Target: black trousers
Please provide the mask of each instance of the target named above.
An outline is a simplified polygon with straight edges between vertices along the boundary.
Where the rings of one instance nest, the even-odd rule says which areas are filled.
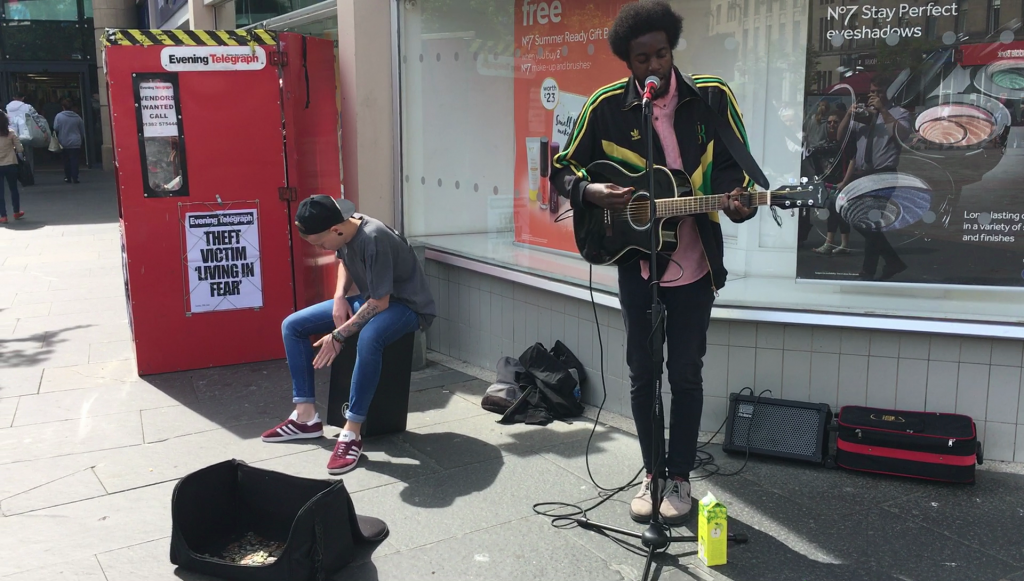
[[[62,150],[64,161],[64,171],[66,180],[73,180],[77,181],[79,178],[79,161],[81,150],[80,148],[65,148]]]
[[[877,269],[880,258],[884,259],[886,266],[891,265],[898,264],[902,262],[900,258],[884,233],[860,229],[859,230],[865,240],[864,258],[862,270],[867,276],[873,278]]]
[[[11,164],[13,165],[0,166],[0,217],[7,217],[6,205],[3,188],[4,181],[10,189],[14,214],[20,212],[20,198],[17,179],[18,171],[18,164]]]
[[[836,204],[836,200],[837,196],[830,196],[828,203],[827,231],[831,233],[838,231],[842,234],[849,234],[851,230],[849,223],[844,220],[837,209]]]
[[[670,432],[667,455],[662,464],[662,475],[687,478],[694,467],[703,402],[702,367],[707,343],[706,339],[714,297],[710,273],[699,280],[687,285],[661,288],[658,295],[666,308],[667,373],[672,397],[666,419]],[[626,330],[626,360],[630,373],[632,411],[647,474],[653,474],[654,464],[652,453],[654,386],[650,346],[651,324],[649,312],[651,299],[649,283],[641,275],[639,261],[618,268],[619,297]]]

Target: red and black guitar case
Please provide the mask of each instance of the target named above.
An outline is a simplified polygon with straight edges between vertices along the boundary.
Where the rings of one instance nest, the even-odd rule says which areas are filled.
[[[839,413],[835,457],[835,464],[846,469],[956,483],[973,483],[975,479],[975,466],[983,461],[982,448],[978,440],[975,424],[971,417],[959,414],[904,411],[854,406],[843,406]]]

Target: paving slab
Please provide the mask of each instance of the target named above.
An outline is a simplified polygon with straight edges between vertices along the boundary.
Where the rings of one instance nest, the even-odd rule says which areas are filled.
[[[235,427],[234,431],[222,430],[197,434],[150,444],[128,447],[107,455],[94,469],[107,491],[115,492],[179,479],[194,471],[219,462],[235,458],[250,462],[274,458],[316,448],[322,445],[313,441],[305,441],[271,444],[262,442],[258,437],[267,428],[263,421]]]
[[[142,444],[142,426],[138,411],[97,417],[53,422],[47,424],[6,428],[0,438],[0,465],[17,462],[50,458]]]
[[[135,349],[134,342],[130,340],[118,340],[116,341],[110,341],[94,342],[89,345],[89,363],[100,363],[134,359],[135,354]]]
[[[72,478],[84,471],[89,471],[114,451],[98,451],[15,463],[0,465],[0,502],[21,495],[28,494],[34,490],[68,478]]]
[[[153,540],[167,535],[171,525],[169,501],[174,483],[166,483],[46,509],[27,514],[0,519],[0,539],[18,539],[17,551],[5,551],[5,556],[0,561],[0,577],[37,568],[41,564],[70,561],[82,558],[90,558],[96,554]]]
[[[269,429],[287,417],[294,409],[294,404],[279,397],[248,397],[234,401],[214,400],[195,401],[194,391],[190,402],[184,396],[177,402],[186,404],[143,410],[142,417],[145,439],[146,443],[153,443],[183,436],[217,430],[226,429],[262,421],[264,430]],[[180,386],[181,390],[192,389],[190,385]],[[278,391],[273,388],[264,388],[263,392]]]
[[[99,363],[93,363],[75,366],[46,368],[42,375],[39,392],[43,393],[112,386],[117,387],[139,380],[136,369],[135,361],[131,359],[119,361]]]
[[[127,314],[126,309],[122,309],[73,314],[69,315],[55,315],[39,316],[20,319],[16,330],[18,334],[50,333],[51,338],[61,334],[73,337],[95,339],[87,333],[97,327],[109,328],[114,325],[122,325],[127,329]]]
[[[461,382],[444,386],[443,390],[457,395],[473,405],[479,408],[486,391],[491,383],[478,379],[473,379]]]
[[[3,577],[4,581],[109,581],[95,556],[87,556],[73,561],[49,565],[9,576]]]
[[[913,497],[896,499],[884,504],[885,508],[897,514],[900,519],[909,519],[937,531],[943,531],[962,542],[1016,564],[1019,568],[1024,565],[1024,476],[1013,474],[978,471],[976,484],[972,486],[932,484]]]
[[[23,256],[13,256],[6,259],[4,263],[11,265],[25,264],[31,267],[32,266],[50,263],[57,263],[61,264],[69,262],[80,262],[85,261],[96,260],[100,257],[98,252],[79,252],[72,251],[65,252]]]
[[[106,386],[22,396],[14,422],[14,426],[21,426],[73,419],[104,416],[134,411],[142,411],[194,403],[197,398],[189,385],[179,385],[170,390],[160,390],[143,381],[132,382]]]
[[[907,518],[903,518],[880,506],[865,506],[860,512],[842,515],[830,515],[827,504],[818,509],[802,504],[741,478],[726,478],[718,477],[707,483],[707,487],[724,499],[732,515],[740,522],[779,540],[797,552],[819,562],[854,564],[868,572],[864,579],[880,578],[956,580],[964,579],[969,570],[972,579],[997,579],[1020,568],[990,552],[983,551]],[[771,567],[761,562],[761,571],[773,568],[794,572],[802,569],[780,562]],[[751,544],[750,552],[756,551],[756,546]]]
[[[453,422],[430,425],[401,435],[403,439],[420,452],[432,459],[445,469],[449,469],[489,460],[501,455],[527,454],[557,444],[587,438],[591,428],[581,421],[572,424],[554,422],[546,426],[535,426],[522,424],[504,425],[495,422],[501,417],[496,414],[488,413]]]
[[[116,297],[123,299],[124,293],[123,284],[120,288],[116,285],[107,284],[99,287],[89,287],[60,290],[32,291],[19,291],[13,304],[18,305],[72,301],[91,299]]]
[[[487,415],[492,416],[492,419],[498,417],[477,406],[473,405],[455,394],[439,389],[431,389],[427,391],[414,392],[410,394],[409,411],[407,427],[410,431],[418,428],[460,420],[477,416]]]
[[[473,377],[465,373],[428,361],[427,366],[420,370],[413,372],[410,383],[410,390],[414,392],[441,387],[474,379]]]
[[[353,502],[359,513],[383,518],[392,530],[389,540],[401,550],[422,546],[498,525],[532,515],[538,488],[553,496],[577,501],[594,495],[594,489],[581,479],[531,454],[527,456],[506,456],[402,483],[398,483],[353,494]]]
[[[0,429],[7,428],[12,425],[20,397],[11,397],[0,399]]]
[[[527,517],[418,548],[384,556],[375,556],[371,562],[349,567],[334,579],[339,581],[469,579],[477,579],[518,581],[524,579],[557,579],[622,580],[623,575],[566,536],[552,528],[541,517]]]
[[[254,397],[266,397],[268,387],[276,387],[278,391],[278,399],[291,402],[291,381],[286,362],[282,360],[198,370],[181,373],[191,377],[197,396],[201,400],[213,399],[242,401]],[[319,394],[322,400],[326,401],[327,392],[325,387]]]
[[[63,478],[58,479],[20,494],[5,498],[0,503],[0,510],[5,516],[9,516],[36,511],[42,509],[76,502],[105,495],[106,491],[91,469],[87,468],[73,473]]]
[[[0,399],[20,396],[25,395],[34,394],[38,392],[43,371],[41,367],[16,367],[11,365],[4,368],[2,373],[0,373]]]
[[[604,488],[615,488],[630,482],[643,468],[639,445],[635,436],[603,425],[598,425],[592,440],[589,436],[568,442],[538,449],[538,453],[546,459],[586,480],[590,480],[590,475]],[[588,457],[590,471],[588,476]],[[583,420],[577,424],[586,424]],[[590,444],[588,456],[588,440]]]
[[[110,297],[79,300],[60,301],[51,303],[49,314],[57,316],[102,311],[115,311],[119,309],[126,309],[125,297],[122,295]]]
[[[342,479],[350,494],[401,482],[408,482],[443,471],[432,460],[421,454],[397,437],[366,438],[363,456],[357,469],[340,477],[327,475],[326,467],[336,442],[335,438],[324,438],[318,441],[319,448],[252,463],[263,468],[313,479]]]

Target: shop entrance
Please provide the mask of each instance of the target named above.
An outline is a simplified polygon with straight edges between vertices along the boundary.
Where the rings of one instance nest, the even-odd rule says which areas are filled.
[[[83,118],[86,132],[82,163],[83,168],[91,166],[98,157],[101,130],[99,126],[99,104],[93,72],[88,70],[88,65],[61,64],[56,66],[50,65],[5,63],[4,71],[0,71],[0,100],[5,108],[15,94],[24,93],[27,103],[33,106],[39,114],[45,117],[51,128],[57,114],[62,111],[61,100],[69,99],[73,111]],[[36,171],[62,171],[63,163],[59,154],[55,154],[44,148],[35,148],[34,161]]]

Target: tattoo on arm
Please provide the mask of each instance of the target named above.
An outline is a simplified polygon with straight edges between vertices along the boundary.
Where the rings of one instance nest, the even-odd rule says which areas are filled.
[[[340,328],[340,333],[345,337],[349,337],[360,331],[373,317],[380,313],[383,310],[376,300],[370,300],[362,305],[354,316]]]

